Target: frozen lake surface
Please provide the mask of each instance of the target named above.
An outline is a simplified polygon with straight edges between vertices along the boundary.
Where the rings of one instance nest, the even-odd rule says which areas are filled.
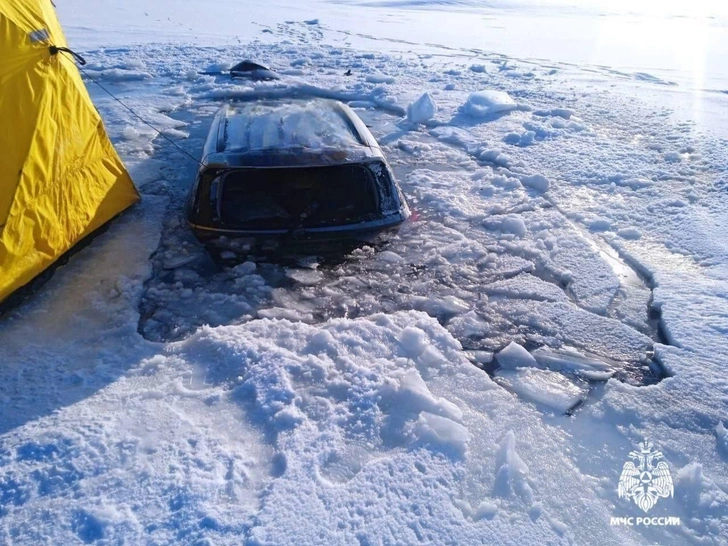
[[[166,4],[131,0],[120,6],[108,0],[101,0],[89,11],[84,0],[69,0],[58,6],[70,41],[81,49],[143,43],[172,41],[201,45],[219,45],[273,37],[266,32],[284,21],[316,21],[318,27],[330,30],[321,37],[329,43],[382,51],[395,51],[454,50],[473,55],[479,52],[503,54],[520,60],[578,65],[586,70],[586,83],[605,74],[617,81],[628,96],[637,94],[657,105],[668,105],[682,121],[691,120],[727,139],[728,45],[728,7],[710,0],[658,2],[650,0],[639,2],[592,0],[576,3],[562,0],[438,1],[311,0],[293,5],[277,0],[263,4],[248,1],[218,3],[216,10],[199,10],[199,2],[180,0],[170,12]],[[645,81],[665,84],[645,91],[639,84]]]
[[[728,252],[726,105],[725,16],[714,3],[693,2],[687,15],[678,3],[654,3],[640,13],[624,14],[626,2],[605,4],[422,2],[217,2],[212,10],[187,0],[168,2],[59,1],[59,12],[72,44],[88,58],[87,72],[193,156],[199,155],[213,114],[226,101],[325,95],[351,104],[381,144],[415,214],[385,245],[365,246],[336,260],[307,255],[278,263],[260,256],[214,263],[184,224],[182,207],[198,166],[87,80],[90,92],[144,199],[60,269],[42,291],[0,322],[0,538],[2,544],[464,544],[725,545],[728,532],[727,344]],[[643,511],[616,492],[623,466],[644,439],[651,439],[668,464],[675,494],[660,499],[649,515],[680,518],[678,526],[615,526],[610,518],[641,516]],[[231,80],[224,71],[246,57],[273,67],[283,78],[272,83]]]

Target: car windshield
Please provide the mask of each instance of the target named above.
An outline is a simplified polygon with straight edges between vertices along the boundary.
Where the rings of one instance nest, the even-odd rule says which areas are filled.
[[[372,172],[364,165],[338,165],[322,167],[267,169],[246,169],[233,171],[224,176],[220,197],[220,218],[224,224],[238,229],[261,230],[271,230],[337,226],[361,222],[375,217],[379,209],[379,198]]]

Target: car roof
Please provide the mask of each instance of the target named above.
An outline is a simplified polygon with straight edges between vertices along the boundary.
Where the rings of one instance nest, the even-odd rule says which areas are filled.
[[[202,164],[208,167],[285,167],[331,165],[366,161],[383,157],[381,149],[361,119],[347,106],[337,101],[327,99],[311,98],[304,99],[266,100],[227,104],[220,109],[214,118],[203,154]]]

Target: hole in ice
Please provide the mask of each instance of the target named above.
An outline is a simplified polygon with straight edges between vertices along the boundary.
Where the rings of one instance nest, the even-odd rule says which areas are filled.
[[[569,220],[552,201],[530,194],[501,174],[477,176],[466,170],[454,170],[453,157],[461,153],[464,168],[474,168],[466,150],[448,148],[447,155],[418,156],[416,165],[409,154],[394,142],[386,150],[396,176],[414,208],[413,220],[403,225],[397,235],[377,245],[362,246],[338,257],[295,256],[274,260],[261,256],[232,255],[216,261],[196,242],[183,221],[184,188],[173,191],[158,250],[151,259],[154,274],[146,283],[140,306],[139,333],[153,341],[181,340],[205,325],[217,326],[273,317],[316,324],[334,318],[354,318],[403,310],[419,310],[435,318],[459,341],[475,363],[493,375],[498,363],[489,357],[514,341],[531,350],[567,351],[571,348],[609,363],[615,378],[635,384],[652,384],[666,375],[658,362],[651,358],[654,342],[665,343],[658,310],[651,309],[651,286],[605,242]],[[557,261],[558,244],[572,243],[598,272],[591,277],[589,268],[569,271]],[[518,234],[490,226],[487,221],[505,213],[519,219]],[[426,132],[407,136],[434,151],[443,144]],[[372,111],[366,120],[376,129],[387,115]],[[159,155],[171,152],[162,145]]]

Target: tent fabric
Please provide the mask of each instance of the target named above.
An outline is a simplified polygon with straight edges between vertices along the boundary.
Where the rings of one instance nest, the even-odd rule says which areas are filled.
[[[68,47],[50,0],[0,0],[0,168],[0,302],[42,272],[78,242],[138,200],[139,195],[108,137],[101,119],[90,98],[73,59],[63,53],[51,54],[50,46]]]

